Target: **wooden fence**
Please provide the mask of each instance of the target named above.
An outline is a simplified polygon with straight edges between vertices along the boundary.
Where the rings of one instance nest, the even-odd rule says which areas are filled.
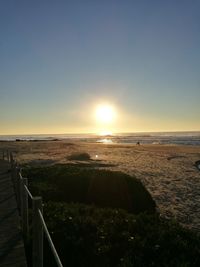
[[[21,218],[22,234],[23,232],[25,247],[30,241],[30,223],[32,226],[32,267],[43,267],[43,235],[45,234],[58,267],[63,267],[63,266],[59,257],[48,230],[43,216],[43,206],[41,197],[34,197],[31,193],[28,188],[28,179],[23,177],[19,167],[11,152],[7,151],[3,151],[2,155],[4,160],[10,162],[11,166],[11,177],[14,185],[18,207]],[[29,218],[29,199],[32,204],[32,216],[31,221]]]

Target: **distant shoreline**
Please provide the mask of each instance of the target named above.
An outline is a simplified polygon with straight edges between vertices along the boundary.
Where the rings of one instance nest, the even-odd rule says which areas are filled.
[[[23,142],[25,141],[30,142],[36,142],[40,141],[44,142],[51,141],[64,141],[66,140],[71,142],[76,141],[90,143],[90,142],[94,143],[115,144],[137,144],[145,145],[143,144],[162,145],[170,144],[177,145],[200,145],[200,132],[196,131],[197,132],[175,132],[139,133],[125,133],[109,135],[82,134],[66,134],[44,135],[45,134],[39,135],[0,135],[0,142],[10,141]]]

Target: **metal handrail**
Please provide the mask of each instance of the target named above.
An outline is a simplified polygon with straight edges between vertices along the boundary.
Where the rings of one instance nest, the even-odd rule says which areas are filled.
[[[55,247],[52,240],[47,227],[45,222],[44,218],[40,209],[38,209],[39,214],[43,227],[44,227],[44,231],[45,233],[50,246],[56,262],[58,266],[59,267],[63,267],[62,263],[61,262]]]
[[[23,179],[21,172],[19,172],[19,177],[22,181]]]
[[[28,195],[32,200],[33,198],[33,197],[31,193],[26,185],[24,185],[25,190],[27,191]]]

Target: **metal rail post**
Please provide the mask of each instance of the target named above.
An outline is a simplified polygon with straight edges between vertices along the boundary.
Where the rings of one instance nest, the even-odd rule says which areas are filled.
[[[43,210],[42,205],[42,198],[40,197],[33,197],[33,250],[32,254],[33,260],[33,267],[43,267],[43,227],[39,214],[39,210],[40,210],[42,214]]]
[[[28,186],[28,179],[26,178],[22,178],[24,179],[20,179],[21,185],[21,213],[22,223],[22,227],[24,238],[26,243],[28,243],[29,237],[29,232],[28,215],[28,194],[26,190],[25,189],[24,185]]]
[[[19,209],[20,215],[21,213],[21,195],[20,197],[21,193],[20,195],[21,188],[20,183],[21,185],[20,177],[19,172],[20,174],[20,170],[17,165],[16,163],[15,166],[15,171],[14,176],[15,174],[16,188],[16,193],[17,201]]]
[[[11,168],[13,165],[13,161],[14,163],[13,156],[12,152],[11,151],[10,154],[10,158]]]

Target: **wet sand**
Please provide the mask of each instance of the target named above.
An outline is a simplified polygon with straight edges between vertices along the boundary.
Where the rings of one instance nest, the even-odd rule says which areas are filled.
[[[93,160],[80,163],[90,166],[110,169],[117,171],[122,171],[131,175],[134,175],[141,180],[152,195],[162,216],[169,218],[175,218],[185,226],[191,228],[200,232],[200,172],[195,164],[196,161],[200,160],[200,146],[161,145],[144,145],[138,146],[134,145],[104,144],[64,141],[28,142],[25,141],[21,142],[0,142],[0,150],[5,149],[9,149],[13,151],[15,156],[20,164],[26,164],[34,166],[43,165],[49,165],[59,163],[68,163],[81,164],[77,161],[69,161],[66,157],[75,152],[88,152]]]

